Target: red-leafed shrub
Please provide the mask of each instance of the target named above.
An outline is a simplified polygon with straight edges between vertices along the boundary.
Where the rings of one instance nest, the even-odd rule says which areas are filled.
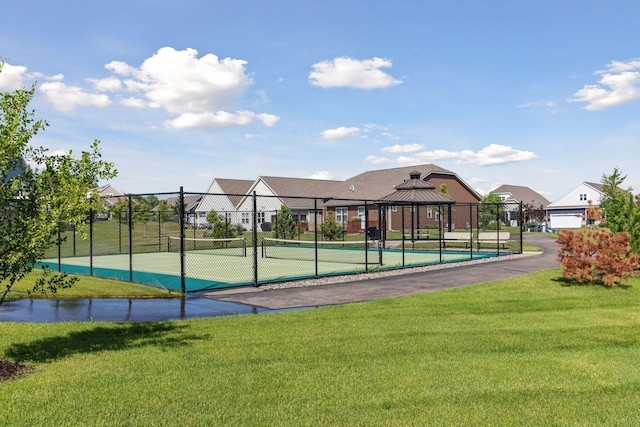
[[[559,232],[557,240],[560,246],[559,251],[559,257],[563,270],[563,277],[576,280],[582,283],[600,283],[606,286],[615,286],[619,283],[626,282],[628,277],[637,273],[640,259],[637,254],[631,253],[629,241],[631,234],[624,232],[612,234],[607,229],[598,231],[585,230],[575,231],[564,230]]]

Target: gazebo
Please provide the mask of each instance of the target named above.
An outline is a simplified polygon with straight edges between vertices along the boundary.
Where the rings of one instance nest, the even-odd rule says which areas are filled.
[[[405,230],[405,217],[404,210],[406,206],[410,206],[410,222],[412,237],[414,241],[414,229],[419,228],[418,217],[420,206],[435,206],[441,216],[443,206],[450,206],[456,203],[454,199],[440,192],[431,184],[420,179],[420,173],[417,171],[412,171],[408,180],[396,186],[394,192],[379,199],[378,204],[380,208],[380,217],[381,221],[380,230],[386,230],[386,222],[385,213],[388,205],[400,206],[403,211],[402,216],[402,229]],[[446,209],[448,217],[447,224],[451,224],[451,213],[452,209]]]

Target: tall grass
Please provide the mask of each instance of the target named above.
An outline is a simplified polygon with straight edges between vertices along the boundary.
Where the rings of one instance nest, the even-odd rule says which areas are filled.
[[[636,403],[640,382],[640,279],[632,279],[630,287],[610,289],[593,286],[568,286],[559,279],[560,271],[556,269],[496,282],[407,297],[284,313],[152,323],[120,323],[0,324],[0,357],[32,364],[37,370],[15,381],[0,383],[0,425],[301,425],[361,426],[386,425],[638,425],[640,416]]]

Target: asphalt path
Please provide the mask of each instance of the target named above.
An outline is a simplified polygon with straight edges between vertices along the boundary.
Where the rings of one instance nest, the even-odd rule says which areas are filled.
[[[541,247],[544,252],[514,258],[481,263],[463,263],[447,266],[448,268],[340,283],[268,290],[257,288],[238,288],[230,290],[208,292],[205,296],[216,300],[240,303],[273,310],[323,306],[357,302],[416,294],[512,277],[523,274],[559,266],[555,240],[544,234],[525,234],[525,242]]]

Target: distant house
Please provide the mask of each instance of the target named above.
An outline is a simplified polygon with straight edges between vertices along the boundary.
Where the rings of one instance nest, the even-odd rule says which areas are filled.
[[[529,222],[539,218],[534,218],[533,210],[538,210],[543,212],[550,203],[548,199],[528,187],[513,185],[508,185],[504,184],[490,192],[499,196],[505,204],[507,217],[506,220],[509,221],[516,218],[512,218],[514,212],[519,209],[519,205],[521,202],[523,206],[524,222]],[[543,221],[543,218],[538,219]]]
[[[241,218],[238,213],[238,206],[251,187],[254,181],[250,180],[214,178],[208,188],[206,194],[201,197],[195,210],[194,217],[198,225],[203,225],[207,224],[206,217],[210,211],[214,211],[220,215],[223,215],[228,222],[237,224],[241,224]]]
[[[184,197],[185,211],[185,222],[195,228],[199,228],[206,224],[206,214],[204,217],[198,212],[197,208],[203,196],[199,194],[192,195],[188,194],[183,196]],[[179,196],[174,196],[166,199],[167,204],[170,208],[177,209],[179,202]],[[157,207],[152,210],[157,210]]]
[[[434,207],[452,199],[458,203],[478,203],[482,197],[455,173],[432,164],[369,171],[343,181],[267,176],[260,176],[254,181],[215,178],[190,217],[197,225],[206,223],[206,214],[213,210],[224,216],[229,222],[242,225],[246,230],[253,227],[253,192],[256,196],[257,225],[266,231],[274,221],[282,206],[286,205],[291,211],[295,221],[311,231],[315,229],[315,220],[319,225],[329,212],[346,230],[350,220],[358,217],[360,230],[367,226],[364,220],[368,215],[369,226],[377,226],[379,219],[378,210],[379,204],[374,203],[392,194],[398,187],[412,179],[412,173],[416,173],[425,184],[420,187],[430,188],[429,194],[446,190],[448,197],[434,197],[432,208],[423,204],[417,207],[418,213],[409,209],[398,209],[398,205],[390,205],[387,198],[383,204],[386,210],[386,223],[389,230],[401,228],[403,212],[406,227],[416,228],[438,224],[440,212]],[[469,210],[457,212],[453,209],[449,225],[451,229],[469,227]]]
[[[124,194],[111,184],[107,184],[97,188],[100,196],[100,204],[108,211],[104,212],[98,212],[95,216],[96,219],[105,220],[110,219],[112,214],[111,210],[121,199]]]
[[[97,188],[99,192],[101,199],[101,204],[106,207],[110,208],[116,205],[124,194],[111,184],[107,184]]]
[[[421,180],[431,185],[438,193],[442,188],[457,203],[478,203],[482,197],[474,189],[455,173],[451,171],[432,164],[424,164],[411,166],[368,171],[348,179],[338,184],[334,193],[334,200],[329,201],[325,204],[326,210],[334,212],[337,222],[344,224],[352,218],[359,217],[364,228],[365,204],[358,200],[380,200],[393,193],[396,187],[410,180],[411,175],[415,172],[419,174]],[[412,212],[408,209],[403,210],[392,204],[386,213],[387,230],[399,230],[403,221],[403,213],[405,228],[419,228],[429,225],[436,225],[440,219],[438,211],[432,208],[422,206],[422,212]],[[458,211],[454,210],[450,224],[445,224],[448,228],[455,229],[468,227],[469,216],[468,211]],[[369,211],[369,225],[377,226],[378,218],[377,206],[370,206]]]
[[[258,226],[262,228],[262,223],[273,223],[282,205],[288,206],[292,213],[294,220],[299,223],[306,223],[309,230],[314,230],[316,218],[318,223],[322,223],[322,206],[324,199],[332,197],[341,181],[265,176],[260,176],[252,185],[243,199],[237,207],[241,217],[241,224],[248,229],[252,227],[251,218],[253,200],[251,196],[255,190],[256,195],[257,221]]]
[[[589,182],[583,182],[556,201],[547,205],[547,214],[549,218],[549,226],[554,229],[573,228],[579,228],[587,223],[587,210],[590,206],[598,207],[603,196],[603,188],[601,184]]]

